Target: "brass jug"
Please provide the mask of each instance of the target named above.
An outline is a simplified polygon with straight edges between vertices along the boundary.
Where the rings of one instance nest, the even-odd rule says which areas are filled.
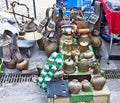
[[[75,70],[74,61],[70,58],[69,58],[65,60],[64,63],[63,68],[65,73],[69,74],[75,72],[76,68]]]

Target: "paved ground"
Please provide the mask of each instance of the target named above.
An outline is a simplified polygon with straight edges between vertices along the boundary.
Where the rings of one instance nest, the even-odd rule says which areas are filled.
[[[1,84],[0,87],[0,103],[47,103],[47,96],[35,83],[29,82],[25,82],[27,83],[10,84]],[[110,103],[120,103],[120,97],[119,99],[120,91],[120,79],[108,79],[106,84],[107,84],[110,90],[111,94]],[[40,64],[41,66],[47,59],[46,55],[44,51],[41,51],[39,50],[37,44],[33,49],[32,57],[30,58],[29,63],[29,69],[36,67],[36,65]],[[105,69],[110,69],[111,65],[112,66],[116,69],[118,69],[118,65],[120,65],[120,64],[115,62],[116,61],[110,61],[110,65],[106,64],[107,63],[106,61],[107,59],[105,58],[107,54],[102,57],[102,59],[105,61],[101,63]],[[15,69],[13,70],[7,69],[6,67],[5,71],[6,73],[11,72],[19,72],[19,71]],[[24,50],[25,49],[21,50],[24,57],[27,58],[27,56],[25,54]],[[107,44],[103,44],[102,49],[104,48],[105,50],[105,47],[103,47]],[[101,54],[106,54],[104,53],[103,53]]]
[[[45,93],[34,83],[30,82],[32,83],[25,82],[27,83],[10,84],[0,84],[0,103],[47,103],[47,97]],[[110,103],[120,103],[120,97],[119,99],[120,91],[120,79],[108,79],[106,84],[107,84],[110,90],[111,94]],[[47,59],[46,54],[45,55],[44,51],[40,51],[36,45],[33,49],[33,53],[32,56],[29,61],[29,69],[35,68],[38,65],[43,65]],[[110,61],[110,65],[107,64],[108,46],[110,46],[106,43],[104,44],[103,42],[101,51],[102,53],[102,58],[101,65],[102,69],[120,69],[120,61]],[[50,2],[47,0],[44,3],[43,0],[36,0],[37,15],[37,19],[40,20],[44,18],[45,14],[45,9],[50,6],[56,1],[54,0],[53,0]],[[6,5],[2,5],[5,3],[5,0],[0,0],[0,11],[2,11],[5,6]],[[18,70],[14,69],[15,70],[5,69],[4,72],[8,73],[15,72],[19,72]],[[22,55],[26,58],[28,57],[25,54],[24,48],[22,51],[21,49]],[[32,4],[32,0],[23,0],[29,4]],[[116,48],[118,49],[117,52],[120,49],[118,45]],[[33,17],[33,9],[31,13]],[[24,1],[22,0],[17,0],[20,1]],[[31,5],[28,6],[31,7]],[[13,0],[8,0],[11,1]],[[0,53],[1,55],[1,51]]]

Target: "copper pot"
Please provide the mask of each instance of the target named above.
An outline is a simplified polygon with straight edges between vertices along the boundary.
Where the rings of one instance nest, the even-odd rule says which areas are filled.
[[[106,82],[106,79],[100,75],[96,75],[92,78],[91,79],[91,83],[94,89],[97,90],[102,90]]]
[[[81,91],[79,90],[82,90],[82,86],[80,82],[76,79],[73,79],[73,80],[69,82],[68,87],[70,88],[71,94],[77,94]]]

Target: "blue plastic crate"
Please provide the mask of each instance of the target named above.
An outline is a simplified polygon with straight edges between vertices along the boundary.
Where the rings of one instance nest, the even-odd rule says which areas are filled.
[[[47,84],[47,97],[50,98],[54,98],[54,96],[61,97],[69,97],[70,95],[68,84],[68,80],[61,80],[57,81],[48,81]]]

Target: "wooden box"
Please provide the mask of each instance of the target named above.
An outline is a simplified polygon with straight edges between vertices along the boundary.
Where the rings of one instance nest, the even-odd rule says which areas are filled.
[[[85,79],[87,79],[89,82],[91,79],[91,74],[88,72],[74,72],[76,73],[68,74],[64,74],[63,79],[66,80],[73,81],[71,80],[76,79],[80,82],[84,80]]]
[[[89,103],[110,103],[110,92],[107,86],[105,85],[103,89],[104,90],[99,91],[95,91],[94,89],[93,93],[93,97],[94,96],[92,101]],[[55,99],[51,98],[48,98],[48,103],[72,103],[69,98],[69,97],[65,98],[53,98]],[[88,102],[84,102],[79,101],[79,102],[76,103],[86,103]]]

